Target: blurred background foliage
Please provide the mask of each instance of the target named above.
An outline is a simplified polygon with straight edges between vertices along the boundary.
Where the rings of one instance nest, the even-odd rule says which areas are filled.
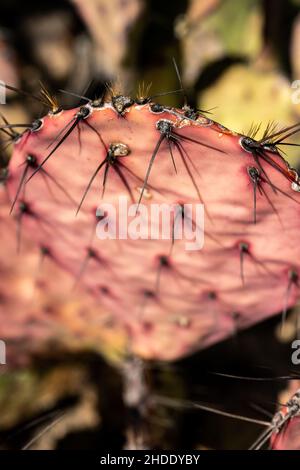
[[[300,119],[300,105],[292,102],[292,81],[300,79],[300,0],[175,0],[171,2],[151,0],[46,0],[38,3],[34,1],[0,0],[0,79],[29,93],[38,94],[41,81],[67,108],[80,102],[60,89],[94,97],[102,94],[107,82],[116,90],[133,95],[137,94],[139,84],[151,85],[150,95],[178,89],[180,84],[172,62],[173,56],[178,65],[189,104],[211,112],[213,119],[234,130],[247,133],[253,124],[261,124],[261,132],[271,120],[284,127]],[[123,347],[122,333],[114,331],[114,325],[99,324],[99,348],[90,347],[89,338],[96,335],[96,325],[87,330],[82,325],[90,320],[80,314],[89,302],[84,294],[59,302],[61,329],[55,342],[48,342],[42,334],[34,348],[28,346],[21,331],[10,345],[8,366],[1,366],[0,385],[0,439],[2,448],[20,448],[25,445],[34,448],[121,448],[126,440],[126,411],[122,403],[120,376],[108,362],[101,359],[99,352],[110,358],[111,363],[116,364],[115,349]],[[172,365],[149,365],[152,388],[173,395],[202,401],[230,411],[254,415],[253,403],[259,404],[270,413],[274,412],[279,391],[285,388],[286,383],[272,382],[261,383],[234,381],[212,377],[211,372],[216,370],[243,375],[274,375],[290,371],[289,342],[295,333],[293,312],[284,335],[279,331],[277,319],[272,319],[206,351]],[[257,435],[259,427],[193,411],[169,412],[157,409],[151,424],[154,445],[164,448],[246,448]],[[8,91],[6,105],[0,108],[10,122],[28,122],[45,112],[38,102]],[[184,94],[169,94],[160,99],[166,104],[180,107],[184,101]],[[48,299],[49,291],[42,289],[42,304],[56,312],[58,300]],[[291,162],[298,166],[300,152],[295,148],[288,153]],[[7,311],[0,298],[1,321],[0,338]],[[20,284],[20,276],[15,271],[9,279],[10,284]],[[1,162],[6,162],[10,151],[9,146],[2,151]],[[89,305],[89,312],[100,307]],[[50,429],[46,428],[49,422],[56,425]],[[13,288],[17,298],[21,293]]]

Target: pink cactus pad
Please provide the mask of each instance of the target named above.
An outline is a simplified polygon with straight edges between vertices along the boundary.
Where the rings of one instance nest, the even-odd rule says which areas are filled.
[[[95,299],[79,288],[73,292],[74,278],[59,268],[46,254],[42,254],[35,244],[23,236],[22,243],[22,251],[19,255],[16,251],[15,228],[15,221],[9,214],[10,205],[2,186],[0,190],[0,226],[1,234],[0,271],[0,338],[5,340],[6,346],[6,361],[9,366],[28,364],[33,354],[42,354],[48,350],[63,350],[90,349],[109,353],[114,342],[115,349],[120,348],[123,343],[124,332],[111,322],[111,316],[98,306]]]
[[[299,296],[298,279],[300,260],[299,232],[300,226],[300,198],[296,172],[290,169],[270,141],[259,143],[248,140],[201,115],[186,117],[183,110],[168,109],[148,103],[141,105],[127,103],[115,97],[112,102],[95,108],[91,105],[46,116],[31,129],[27,130],[15,145],[9,169],[8,190],[13,201],[26,168],[26,174],[13,213],[24,233],[39,247],[47,248],[50,257],[96,297],[100,307],[110,312],[116,324],[126,329],[129,350],[145,358],[172,360],[206,347],[295,304]],[[119,196],[129,203],[140,201],[149,211],[152,203],[179,204],[195,204],[203,202],[205,206],[205,227],[204,248],[194,251],[186,250],[186,240],[134,239],[100,240],[96,235],[96,209],[112,203],[119,218]],[[95,170],[110,155],[105,191],[102,198],[104,165],[93,181],[83,201],[83,196]],[[145,184],[149,161],[159,140],[160,146]],[[73,123],[75,128],[59,146],[59,141]],[[51,155],[42,166],[38,167],[52,150]],[[256,218],[253,212],[256,198]],[[255,154],[253,147],[256,143],[258,149]],[[81,200],[82,204],[76,215]]]

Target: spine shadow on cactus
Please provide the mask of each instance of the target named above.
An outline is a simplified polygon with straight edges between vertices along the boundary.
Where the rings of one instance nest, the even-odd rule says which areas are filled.
[[[38,162],[37,158],[33,155],[28,155],[23,165],[25,166],[24,170],[21,176],[19,184],[14,198],[10,210],[11,214],[23,188],[23,199],[25,195],[25,184],[27,175],[30,169],[35,170],[38,166]],[[51,196],[55,200],[55,196],[49,185],[48,180],[50,180],[71,202],[75,204],[75,201],[64,187],[47,171],[43,168],[41,168],[41,174],[47,188]]]

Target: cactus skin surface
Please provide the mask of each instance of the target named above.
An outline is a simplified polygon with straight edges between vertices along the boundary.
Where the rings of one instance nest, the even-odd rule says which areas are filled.
[[[0,271],[0,338],[5,340],[6,350],[6,363],[8,368],[30,366],[33,356],[49,354],[49,351],[75,351],[90,350],[99,352],[114,360],[124,347],[125,331],[111,321],[111,315],[99,306],[98,302],[83,289],[78,288],[73,290],[74,280],[72,276],[54,263],[49,255],[42,254],[35,244],[24,235],[22,239],[22,252],[18,254],[16,250],[15,232],[16,230],[14,217],[9,216],[10,205],[5,191],[0,187],[0,226],[1,234]],[[0,365],[4,369],[6,365]]]
[[[186,116],[185,110],[166,108],[150,103],[140,104],[114,97],[112,101],[93,107],[90,103],[83,107],[47,115],[33,128],[26,130],[15,145],[10,163],[7,187],[11,200],[19,193],[12,212],[21,233],[39,248],[46,247],[52,260],[75,279],[76,289],[84,286],[97,300],[99,307],[109,312],[114,322],[126,331],[128,351],[147,359],[173,360],[209,346],[294,305],[299,297],[298,280],[300,249],[298,241],[300,224],[300,196],[297,190],[297,174],[288,167],[275,146],[266,145],[263,152],[267,159],[255,157],[245,136],[232,132],[201,114]],[[185,241],[133,239],[99,240],[96,235],[96,209],[108,203],[115,206],[117,219],[119,196],[127,198],[128,204],[139,201],[150,160],[160,139],[160,146],[154,160],[141,203],[150,208],[152,203],[179,204],[195,204],[203,201],[205,208],[205,246],[199,251],[186,251]],[[109,163],[105,191],[102,197],[104,165],[95,177],[78,212],[78,206],[96,169],[107,157],[110,149],[116,144],[125,146],[128,155],[115,156]],[[28,156],[33,157],[35,162],[23,175]],[[170,136],[161,132],[161,123],[169,123]],[[59,145],[59,141],[72,125],[72,131]],[[46,171],[57,183],[44,176]],[[24,250],[21,239],[21,257]],[[20,190],[22,176],[25,181]],[[120,169],[126,181],[120,177]]]

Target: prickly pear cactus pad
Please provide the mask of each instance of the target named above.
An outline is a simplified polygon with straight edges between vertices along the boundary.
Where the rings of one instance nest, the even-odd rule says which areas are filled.
[[[281,130],[268,129],[262,139],[236,134],[200,113],[187,108],[177,109],[163,107],[148,100],[136,100],[122,96],[113,96],[110,102],[91,101],[79,108],[63,111],[58,109],[30,125],[15,142],[7,183],[20,251],[22,257],[22,237],[26,235],[58,265],[73,275],[75,284],[85,287],[110,314],[113,320],[127,330],[128,350],[146,358],[171,360],[186,355],[199,348],[204,348],[274,314],[285,312],[298,298],[300,199],[297,172],[289,167],[280,152],[291,134],[297,132],[297,126]],[[204,246],[196,250],[187,249],[187,240],[156,239],[128,237],[99,238],[99,223],[104,219],[119,224],[120,200],[129,205],[135,203],[135,211],[131,212],[130,222],[138,224],[147,211],[150,225],[158,222],[150,215],[153,204],[204,205]],[[198,227],[198,221],[191,212],[192,223]],[[190,216],[183,212],[179,215],[182,219]]]

